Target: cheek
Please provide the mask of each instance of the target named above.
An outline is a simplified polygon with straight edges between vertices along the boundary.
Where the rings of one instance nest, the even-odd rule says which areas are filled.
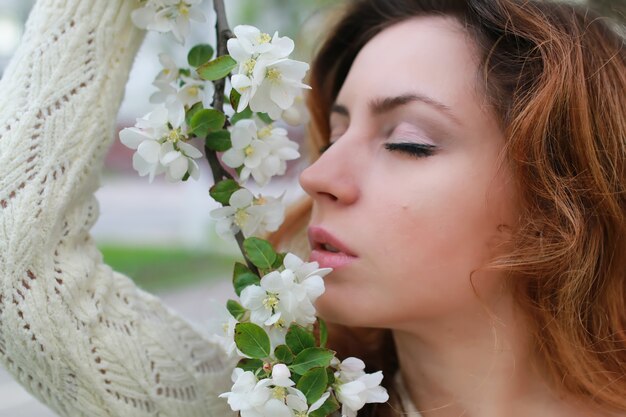
[[[394,204],[389,204],[384,218],[396,219],[388,222],[378,222],[371,233],[378,237],[381,256],[375,260],[377,271],[386,278],[378,293],[378,298],[385,297],[381,303],[400,313],[438,314],[448,310],[475,305],[477,301],[476,292],[487,297],[500,291],[501,287],[500,278],[481,270],[494,256],[503,238],[498,226],[510,222],[515,213],[510,184],[494,170],[475,171],[471,176],[466,174],[470,170],[460,170],[458,174],[451,170],[434,174],[438,181],[416,181],[406,185],[407,189],[420,190],[406,194]]]

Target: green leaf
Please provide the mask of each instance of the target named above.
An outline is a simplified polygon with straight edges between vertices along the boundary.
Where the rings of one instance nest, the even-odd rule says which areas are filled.
[[[230,120],[233,125],[237,123],[239,121],[245,119],[249,119],[253,117],[253,113],[248,106],[242,112],[234,114],[231,118]]]
[[[297,355],[298,354],[305,349],[310,348],[315,346],[315,338],[312,332],[303,327],[296,324],[290,326],[286,335],[286,343],[293,353]]]
[[[238,91],[233,88],[232,87],[230,94],[229,100],[232,108],[236,112],[238,107],[241,96],[241,95]]]
[[[256,113],[257,117],[265,123],[267,124],[271,124],[275,121],[266,113],[265,113],[260,112]]]
[[[190,126],[193,133],[199,137],[205,137],[209,132],[222,129],[225,123],[226,117],[223,113],[213,109],[203,109],[196,112],[192,117]]]
[[[223,180],[214,185],[210,188],[209,192],[212,198],[217,201],[224,205],[228,205],[231,195],[240,188],[241,188],[235,180],[229,179]]]
[[[319,324],[319,346],[323,348],[325,347],[327,342],[328,336],[328,331],[327,326],[324,320],[318,317],[317,319]]]
[[[207,62],[212,58],[214,51],[213,46],[206,44],[198,44],[193,47],[189,52],[187,58],[189,64],[193,67],[198,67]]]
[[[264,363],[262,360],[256,359],[243,358],[237,363],[236,367],[240,368],[246,371],[250,371],[254,373],[255,373],[260,369],[262,368]]]
[[[294,382],[297,386],[297,384],[299,381],[301,377],[302,376],[297,374],[293,374],[292,373],[291,378]]]
[[[328,385],[330,385],[334,384],[335,381],[334,370],[332,367],[327,367],[326,369],[328,381]]]
[[[188,126],[191,124],[191,120],[195,113],[203,109],[203,106],[201,102],[197,102],[199,103],[195,103],[192,107],[187,110],[185,117],[185,121]]]
[[[286,253],[277,253],[277,256],[275,261],[272,266],[272,269],[276,269],[280,268],[283,264],[284,258],[286,257]]]
[[[339,410],[340,406],[334,395],[331,395],[324,403],[320,408],[316,410],[309,414],[309,417],[326,417],[332,414],[336,411]]]
[[[317,367],[326,367],[330,365],[330,361],[334,356],[334,352],[327,349],[316,347],[312,347],[304,350],[299,353],[294,360],[290,368],[297,374],[303,375],[305,373],[310,369]]]
[[[237,62],[229,55],[223,55],[198,67],[197,71],[201,78],[209,81],[213,81],[221,79],[225,77],[237,66]]]
[[[239,297],[243,289],[250,285],[260,285],[260,278],[245,265],[241,263],[237,262],[235,265],[233,275],[233,285],[236,293]]]
[[[227,309],[236,320],[240,320],[245,314],[247,311],[241,304],[234,300],[231,299],[227,301]]]
[[[274,353],[275,356],[278,361],[287,365],[291,364],[293,360],[295,357],[291,350],[287,345],[281,344],[276,347]]]
[[[246,257],[256,266],[259,268],[266,269],[271,268],[277,256],[273,248],[269,242],[259,238],[251,237],[244,240],[243,246]]]
[[[326,368],[320,367],[315,367],[303,374],[301,379],[297,382],[296,388],[298,389],[306,396],[307,402],[310,405],[317,401],[327,389],[328,383]]]
[[[209,149],[219,152],[224,152],[232,147],[232,143],[230,137],[230,132],[226,130],[216,130],[218,131],[209,132],[206,137],[205,144]]]
[[[263,328],[253,323],[238,323],[235,327],[235,342],[238,349],[246,355],[256,359],[263,359],[269,357],[271,348],[269,336]]]

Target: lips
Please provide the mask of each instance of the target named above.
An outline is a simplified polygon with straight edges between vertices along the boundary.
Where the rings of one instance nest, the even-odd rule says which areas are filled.
[[[353,251],[326,230],[318,226],[313,226],[308,228],[308,237],[312,251],[310,257],[310,261],[318,262],[320,267],[337,269],[353,262],[357,257]]]

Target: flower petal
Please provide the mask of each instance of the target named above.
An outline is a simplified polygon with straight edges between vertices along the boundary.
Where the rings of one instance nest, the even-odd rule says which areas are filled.
[[[245,157],[245,153],[241,150],[231,148],[222,154],[221,160],[228,166],[232,168],[237,168],[244,164]]]
[[[137,152],[147,163],[154,164],[158,163],[159,159],[160,149],[161,151],[161,145],[155,141],[144,141],[137,147]]]
[[[232,194],[229,200],[229,205],[235,208],[244,208],[252,204],[253,199],[253,195],[250,191],[245,188],[240,188]]]
[[[140,144],[144,141],[149,140],[153,140],[153,138],[145,132],[139,129],[135,128],[126,128],[119,132],[120,141],[126,146],[132,149],[137,149]]]

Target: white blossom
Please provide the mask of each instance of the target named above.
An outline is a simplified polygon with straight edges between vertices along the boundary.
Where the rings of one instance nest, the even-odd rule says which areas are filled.
[[[339,364],[339,369],[337,377],[341,380],[347,382],[355,380],[366,374],[364,370],[365,366],[364,362],[360,359],[353,357],[348,357]]]
[[[256,88],[254,94],[250,99],[249,105],[252,111],[268,113],[271,118],[275,120],[280,118],[283,111],[289,109],[294,103],[295,98],[300,94],[302,89],[310,88],[308,85],[301,83],[309,67],[308,63],[289,59],[271,60],[259,60],[256,65],[253,75],[252,83]]]
[[[298,407],[302,407],[300,403],[295,402],[293,398],[304,400],[306,406],[306,399],[303,393],[294,387],[295,383],[290,378],[290,372],[285,364],[275,364],[272,369],[271,377],[259,381],[252,372],[237,368],[233,371],[232,378],[234,384],[230,392],[223,393],[218,397],[226,398],[232,410],[240,412],[242,417],[293,417],[294,413],[287,403],[294,404]]]
[[[261,176],[261,181],[268,181],[271,177],[285,174],[287,167],[287,161],[296,159],[300,157],[298,150],[299,146],[296,142],[289,140],[286,129],[274,126],[274,124],[259,126],[259,124],[263,122],[257,121],[257,135],[259,139],[266,143],[269,147],[269,153],[263,160],[259,168]]]
[[[294,41],[287,37],[279,37],[277,31],[273,37],[266,33],[262,33],[258,28],[248,25],[238,25],[233,30],[235,37],[228,40],[227,45],[228,51],[232,58],[239,63],[239,73],[247,73],[254,63],[247,62],[262,55],[264,59],[279,59],[288,57],[293,52],[294,46]]]
[[[255,198],[251,192],[245,188],[241,188],[233,193],[229,200],[229,205],[215,209],[210,212],[211,217],[217,219],[216,230],[219,236],[226,239],[231,239],[233,235],[241,231],[247,237],[257,234],[275,231],[283,221],[284,217],[284,206],[281,201],[272,197],[263,197]]]
[[[182,180],[187,175],[196,180],[199,176],[199,168],[195,159],[202,157],[202,153],[187,142],[186,127],[173,124],[168,116],[168,112],[165,107],[161,106],[138,120],[134,127],[123,129],[120,133],[120,140],[126,146],[137,151],[133,156],[133,166],[140,176],[148,175],[151,183],[155,176],[165,172],[167,180],[173,182]]]
[[[179,69],[176,63],[172,57],[166,53],[160,53],[159,56],[159,61],[163,68],[156,77],[154,82],[157,83],[169,84],[177,80],[179,76]]]
[[[267,182],[260,169],[261,164],[264,158],[269,155],[270,148],[269,145],[258,139],[256,125],[254,121],[249,119],[245,119],[237,122],[231,129],[231,138],[232,148],[226,151],[222,156],[222,160],[228,167],[237,168],[243,166],[240,176],[241,180],[244,181],[251,175],[257,180]]]
[[[287,166],[286,161],[296,159],[300,156],[297,143],[289,140],[285,129],[274,127],[273,124],[265,125],[260,121],[249,119],[244,119],[237,122],[231,129],[231,136],[232,148],[222,154],[222,161],[228,166],[234,168],[242,167],[239,179],[244,183],[251,175],[256,183],[262,186],[266,185],[273,176],[284,174]]]
[[[171,32],[179,43],[184,43],[185,38],[189,33],[190,20],[201,22],[205,22],[206,18],[200,7],[199,7],[203,0],[147,0],[143,7],[134,10],[131,14],[131,18],[134,24],[139,28],[161,32]]]
[[[305,262],[297,256],[291,253],[287,253],[283,261],[284,267],[293,271],[297,281],[301,283],[305,284],[307,280],[316,277],[322,278],[329,273],[332,272],[332,268],[319,268],[319,264],[316,262]]]
[[[294,270],[287,268],[286,264],[297,265],[299,258],[292,254],[287,254],[285,259],[289,258],[288,262],[284,262],[285,269],[281,271],[272,271],[261,278],[260,285],[252,285],[245,288],[241,294],[241,301],[243,306],[251,311],[250,321],[256,324],[273,328],[278,327],[285,330],[293,323],[308,325],[315,322],[315,309],[313,304],[324,291],[324,284],[322,278],[331,269],[319,269],[310,272],[300,281]],[[299,267],[308,269],[311,267],[300,262]]]
[[[305,125],[309,120],[309,114],[304,97],[300,94],[294,98],[294,102],[292,106],[282,112],[281,119],[285,121],[288,124],[292,126]]]
[[[217,309],[212,313],[212,317],[209,321],[208,330],[212,342],[214,342],[221,346],[228,356],[232,356],[236,352],[239,356],[243,356],[237,348],[234,338],[235,334],[235,326],[239,323],[230,313],[225,306],[221,306],[221,308]]]
[[[235,368],[232,374],[232,379],[234,383],[230,391],[219,395],[220,398],[226,398],[230,406],[233,411],[240,411],[242,416],[251,417],[263,417],[257,410],[265,405],[271,397],[271,391],[268,387],[267,379],[259,382],[254,374],[249,371],[244,371],[240,368]]]
[[[291,394],[287,396],[286,401],[287,406],[294,412],[295,416],[300,417],[308,417],[310,413],[314,412],[322,406],[329,397],[331,393],[326,392],[316,401],[309,407],[308,407],[305,395],[295,395]]]
[[[192,71],[187,75],[183,74],[176,65],[174,61],[169,55],[163,53],[159,55],[159,59],[164,68],[157,76],[152,84],[157,87],[158,91],[152,94],[150,98],[151,103],[160,103],[164,104],[168,111],[169,119],[178,125],[182,124],[184,120],[186,110],[195,104],[201,102],[204,108],[210,108],[215,90],[213,82],[202,80],[196,72]]]
[[[381,403],[386,402],[389,398],[386,389],[380,386],[383,376],[381,371],[370,374],[364,372],[364,363],[359,359],[350,357],[344,360],[339,366],[339,371],[335,372],[336,382],[334,386],[337,398],[342,405],[342,417],[355,417],[358,411],[367,403]]]
[[[249,209],[253,215],[259,216],[261,220],[258,227],[258,230],[264,232],[273,232],[277,230],[284,221],[285,213],[285,206],[282,201],[284,193],[278,198],[267,196],[261,196],[253,199],[253,206]]]
[[[270,380],[272,385],[276,386],[285,387],[290,387],[296,384],[291,379],[291,374],[288,368],[285,364],[277,363],[279,364],[274,365],[272,369],[272,377]]]
[[[310,87],[302,83],[305,74],[309,67],[307,63],[287,58],[293,50],[294,44],[292,40],[286,37],[279,37],[276,32],[273,37],[252,26],[237,26],[234,30],[235,38],[230,39],[227,45],[229,53],[238,64],[236,72],[231,78],[232,87],[241,95],[236,112],[242,112],[249,104],[252,111],[267,113],[275,120],[279,118],[283,111],[291,107],[296,96],[300,94],[301,89]]]

